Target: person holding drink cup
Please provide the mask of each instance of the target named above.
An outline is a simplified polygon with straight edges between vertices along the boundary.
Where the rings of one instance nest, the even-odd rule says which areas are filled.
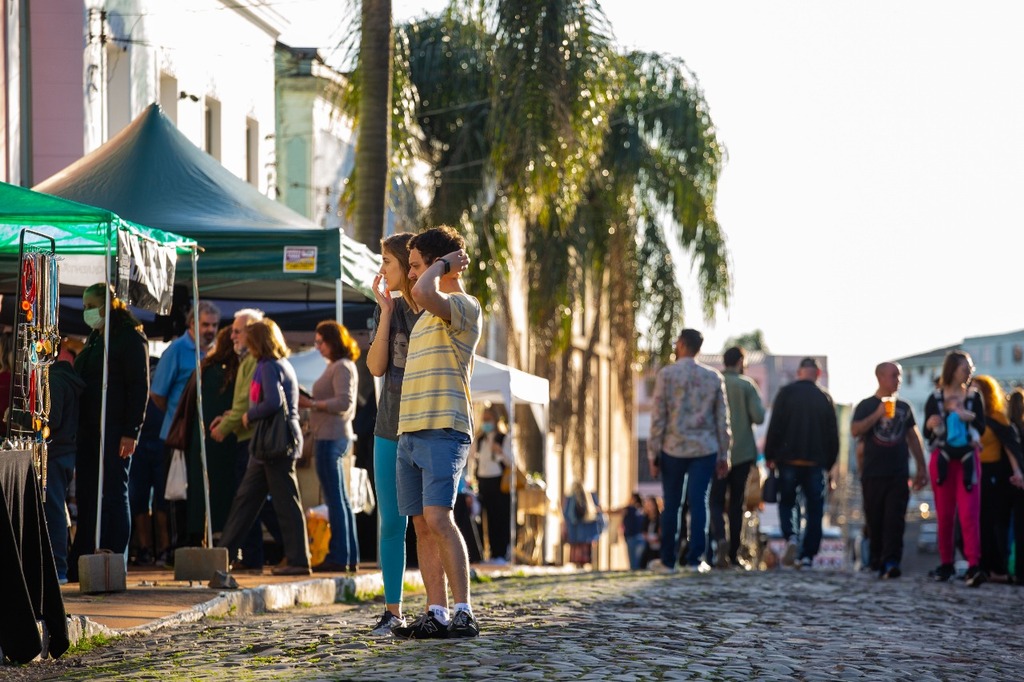
[[[894,394],[890,396],[883,396],[881,399],[885,418],[892,419],[895,417],[895,411],[897,396]]]
[[[919,490],[927,484],[927,477],[922,438],[915,421],[911,405],[896,398],[902,377],[901,367],[896,362],[882,362],[875,369],[878,388],[874,395],[860,402],[855,409],[850,431],[863,447],[863,463],[860,469],[864,508],[869,540],[870,557],[869,566],[883,579],[900,578],[906,510],[909,499],[909,455],[915,459],[914,489]]]

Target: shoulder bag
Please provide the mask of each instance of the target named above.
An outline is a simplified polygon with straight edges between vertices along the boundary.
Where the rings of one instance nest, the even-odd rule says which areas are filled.
[[[282,387],[278,383],[278,390],[281,395],[281,408],[269,417],[256,421],[250,443],[250,454],[259,461],[268,461],[293,457],[299,445],[292,430],[288,417],[287,404],[285,400]]]

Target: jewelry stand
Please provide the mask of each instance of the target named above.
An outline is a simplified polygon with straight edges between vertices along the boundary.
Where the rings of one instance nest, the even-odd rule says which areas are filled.
[[[19,285],[13,332],[14,354],[7,421],[6,438],[0,446],[1,450],[30,450],[35,471],[43,496],[45,492],[47,468],[47,441],[51,435],[48,423],[50,409],[49,366],[56,361],[60,341],[59,324],[59,292],[58,260],[55,254],[55,240],[49,236],[26,228],[21,230],[19,240]],[[26,247],[27,234],[42,238],[49,248],[34,246]]]

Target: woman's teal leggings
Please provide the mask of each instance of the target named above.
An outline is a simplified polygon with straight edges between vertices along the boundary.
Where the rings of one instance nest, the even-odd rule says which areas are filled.
[[[407,517],[400,515],[398,509],[396,473],[398,441],[374,436],[374,467],[378,515],[379,559],[382,571],[385,600],[386,604],[397,604],[402,602],[404,573],[406,566],[406,539]]]

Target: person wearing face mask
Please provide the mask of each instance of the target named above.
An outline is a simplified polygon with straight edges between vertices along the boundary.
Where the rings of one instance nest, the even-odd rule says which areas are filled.
[[[77,583],[78,557],[95,552],[96,514],[98,499],[101,421],[103,394],[105,333],[109,335],[109,341],[103,457],[104,472],[100,534],[100,547],[125,555],[131,531],[129,500],[129,476],[130,464],[144,418],[149,390],[148,344],[139,321],[111,292],[110,319],[105,318],[106,283],[98,283],[87,288],[83,295],[83,319],[92,330],[73,366],[85,384],[81,397],[77,440],[76,485],[78,508],[78,527],[68,561],[68,580]]]
[[[482,515],[486,521],[490,563],[503,564],[509,560],[511,497],[510,492],[502,492],[501,481],[504,469],[512,464],[506,448],[506,431],[492,407],[483,411],[480,432],[477,436],[475,449],[471,451],[468,469],[473,475],[477,483]]]

